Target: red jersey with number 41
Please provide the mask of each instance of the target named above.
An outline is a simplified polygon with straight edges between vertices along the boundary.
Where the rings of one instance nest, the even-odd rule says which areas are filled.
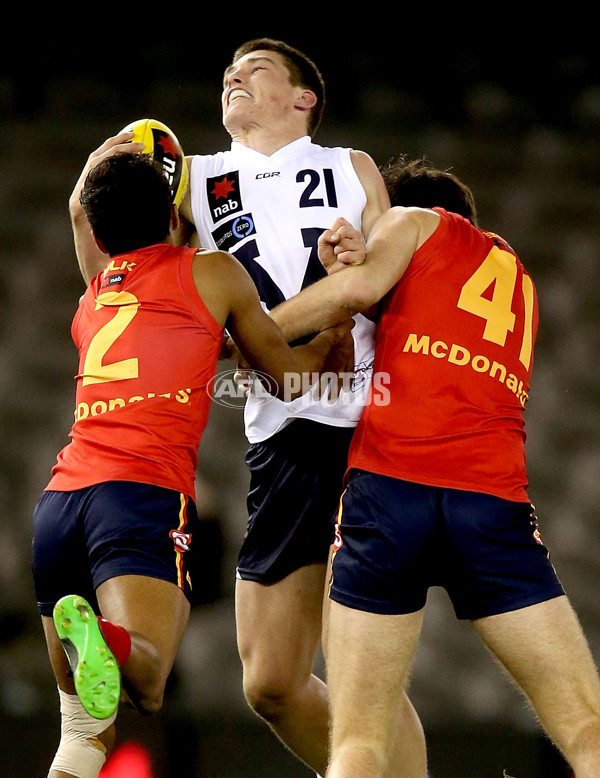
[[[513,250],[502,238],[477,228],[462,217],[436,208],[441,220],[435,232],[415,254],[402,279],[383,299],[377,329],[372,396],[358,425],[351,448],[349,466],[423,484],[482,492],[515,501],[528,501],[525,459],[525,431],[523,413],[529,390],[538,317],[537,298],[533,282]]]
[[[196,289],[192,274],[192,262],[197,250],[159,244],[113,258],[105,271],[93,279],[82,298],[72,325],[72,335],[79,352],[75,421],[70,433],[71,441],[59,454],[48,489],[68,491],[111,480],[125,480],[147,483],[179,491],[193,497],[198,447],[208,418],[210,399],[205,387],[214,376],[221,344],[222,330],[205,306]]]

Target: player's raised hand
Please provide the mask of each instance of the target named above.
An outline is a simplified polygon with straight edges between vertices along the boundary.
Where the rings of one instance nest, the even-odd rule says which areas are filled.
[[[75,246],[78,263],[84,279],[87,284],[96,274],[104,269],[108,257],[98,248],[90,230],[88,220],[80,200],[80,195],[85,183],[88,173],[106,157],[110,156],[122,151],[142,152],[144,143],[132,143],[133,132],[122,132],[109,138],[90,154],[69,199],[69,212],[73,229]]]
[[[319,238],[318,243],[319,258],[329,275],[347,266],[364,263],[366,253],[364,240],[361,232],[353,227],[351,223],[339,216],[329,229],[324,231]]]
[[[134,153],[143,151],[144,147],[144,143],[133,143],[132,139],[134,135],[133,131],[124,131],[105,140],[98,148],[91,152],[82,171],[70,197],[69,202],[70,209],[76,208],[80,208],[79,197],[89,171],[97,165],[105,158],[120,152],[129,152]]]

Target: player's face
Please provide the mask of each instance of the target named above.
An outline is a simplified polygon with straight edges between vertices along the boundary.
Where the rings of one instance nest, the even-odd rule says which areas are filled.
[[[290,82],[290,75],[282,56],[276,52],[257,50],[242,57],[226,70],[224,77],[224,87],[222,97],[223,122],[228,131],[256,125],[268,128],[275,123],[279,125],[288,115],[293,115],[293,105],[303,91],[303,87],[294,87]]]

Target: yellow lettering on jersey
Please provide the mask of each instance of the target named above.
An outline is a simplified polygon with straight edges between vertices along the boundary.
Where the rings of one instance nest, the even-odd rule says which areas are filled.
[[[462,287],[457,306],[462,309],[484,319],[486,323],[482,337],[504,347],[508,333],[514,330],[516,315],[511,311],[513,293],[517,275],[516,259],[513,254],[494,246],[480,266]],[[493,289],[490,300],[483,295],[491,288]]]
[[[403,353],[410,352],[427,356],[432,356],[438,359],[447,358],[449,362],[459,367],[468,366],[477,373],[486,374],[504,384],[516,395],[523,407],[528,399],[528,395],[524,390],[523,381],[518,379],[513,373],[508,373],[506,366],[496,361],[492,361],[485,355],[472,355],[470,351],[464,347],[454,343],[449,347],[442,341],[436,341],[430,346],[430,336],[419,336],[414,332],[407,336],[403,349]]]
[[[136,357],[105,364],[103,360],[109,350],[135,318],[140,306],[139,300],[131,293],[123,291],[119,292],[111,291],[99,295],[96,301],[96,311],[105,306],[117,307],[115,315],[98,330],[90,342],[85,358],[81,375],[83,386],[112,381],[137,378],[139,374],[138,361]]]

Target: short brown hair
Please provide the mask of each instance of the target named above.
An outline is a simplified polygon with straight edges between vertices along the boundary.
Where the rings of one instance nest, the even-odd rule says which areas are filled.
[[[80,196],[80,201],[95,234],[112,257],[158,243],[164,242],[170,233],[171,213],[171,198],[169,184],[159,164],[146,154],[138,153],[119,153],[105,158],[89,172]]]
[[[427,208],[439,207],[461,215],[476,225],[477,221],[476,205],[471,190],[456,176],[447,170],[437,169],[425,158],[408,161],[405,156],[400,156],[380,169],[389,195],[392,206],[413,206]]]
[[[321,122],[325,104],[325,86],[323,78],[319,70],[313,61],[301,51],[281,41],[269,38],[258,38],[246,42],[239,46],[234,53],[232,60],[232,64],[250,52],[260,50],[273,51],[280,54],[284,58],[286,66],[290,74],[290,81],[293,86],[299,86],[309,89],[315,93],[317,100],[309,115],[308,131],[311,136],[315,134]]]

